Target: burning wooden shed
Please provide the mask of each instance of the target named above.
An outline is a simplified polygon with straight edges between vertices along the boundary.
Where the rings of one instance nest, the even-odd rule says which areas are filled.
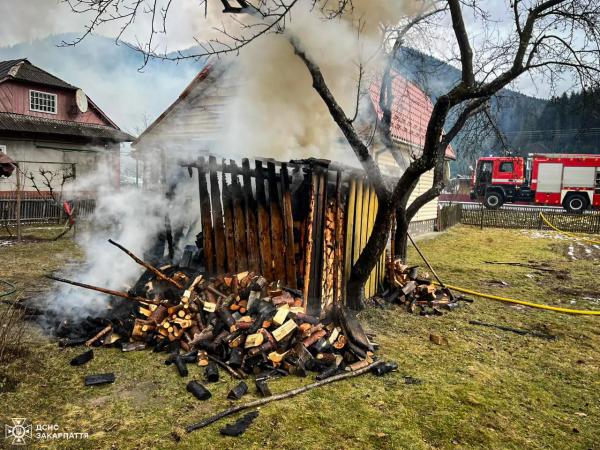
[[[210,275],[249,270],[261,273],[268,281],[281,280],[288,286],[301,292],[308,312],[314,315],[330,304],[345,298],[345,286],[353,264],[366,244],[372,230],[378,205],[374,189],[366,182],[364,171],[344,167],[326,160],[310,159],[281,162],[242,159],[240,166],[233,160],[219,160],[212,156],[181,164],[188,168],[190,175],[197,176],[202,230],[202,240],[205,268]],[[373,296],[378,290],[385,275],[385,255],[381,256],[367,283],[365,293],[367,298]]]
[[[236,92],[243,86],[243,82],[227,60],[223,59],[206,66],[190,83],[177,99],[132,143],[144,189],[163,189],[156,184],[162,179],[168,178],[168,167],[161,163],[174,155],[180,158],[203,156],[207,158],[210,154],[223,148],[220,138],[229,132],[228,126]],[[395,178],[400,177],[415,155],[419,154],[423,145],[427,124],[433,108],[431,100],[420,87],[394,70],[392,84],[393,96],[392,137],[403,158],[402,165],[395,161],[388,149],[375,139],[370,148],[384,175]],[[437,200],[433,200],[423,207],[412,220],[411,231],[414,235],[425,232],[434,231],[438,206]],[[365,117],[366,125],[375,123],[382,114],[378,104],[380,81],[375,78],[369,87],[369,100],[373,107],[372,114]],[[433,182],[433,170],[422,175],[411,197],[410,202],[431,187]],[[315,155],[308,149],[295,149],[296,156],[306,158]],[[332,143],[330,150],[338,145],[349,151],[344,139]],[[456,157],[450,146],[445,157],[449,160]],[[339,160],[338,156],[328,152],[326,157]],[[269,153],[261,153],[249,156],[264,156]]]

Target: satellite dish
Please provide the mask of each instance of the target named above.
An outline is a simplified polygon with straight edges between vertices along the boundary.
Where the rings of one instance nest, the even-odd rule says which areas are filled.
[[[88,108],[88,100],[86,95],[82,89],[77,89],[75,97],[77,107],[81,113],[83,113],[87,112]]]

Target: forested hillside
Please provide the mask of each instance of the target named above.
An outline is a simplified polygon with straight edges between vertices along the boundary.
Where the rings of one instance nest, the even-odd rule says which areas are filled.
[[[491,130],[479,139],[470,139],[462,132],[452,144],[457,149],[458,159],[454,166],[454,172],[466,174],[476,158],[482,155],[501,154],[506,151],[524,155],[533,152],[600,153],[600,89],[576,93],[564,94],[559,97],[548,100],[532,97],[505,88],[491,102],[491,116],[499,129],[502,140]],[[460,72],[455,68],[433,57],[409,48],[405,48],[396,64],[397,69],[421,86],[434,100],[449,89],[459,81]]]

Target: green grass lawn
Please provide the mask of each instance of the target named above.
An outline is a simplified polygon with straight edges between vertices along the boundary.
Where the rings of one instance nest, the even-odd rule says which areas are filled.
[[[232,418],[187,435],[181,427],[217,412],[231,403],[223,398],[235,382],[222,372],[222,381],[210,386],[214,398],[206,402],[196,401],[184,388],[188,380],[180,378],[173,367],[164,366],[164,355],[147,351],[123,353],[114,349],[96,349],[94,359],[84,367],[72,368],[67,362],[82,349],[58,349],[56,344],[32,329],[27,356],[0,369],[0,377],[18,381],[17,387],[0,392],[0,425],[14,417],[26,417],[37,423],[57,423],[62,431],[89,432],[89,440],[44,442],[47,448],[98,449],[279,448],[290,449],[411,448],[539,448],[600,449],[600,317],[571,316],[477,299],[474,303],[436,318],[411,315],[400,308],[368,309],[359,315],[367,330],[376,334],[381,357],[399,362],[399,371],[380,379],[370,375],[332,384],[297,397],[264,406],[247,432],[240,438],[223,438],[217,430]],[[530,231],[485,229],[458,226],[435,238],[419,243],[444,281],[495,294],[566,307],[600,309],[600,249],[575,248],[575,261],[568,254],[571,241],[556,239],[555,234]],[[0,248],[0,277],[16,282],[26,296],[42,292],[49,286],[40,275],[82,258],[82,253],[71,239],[50,243],[35,242]],[[566,279],[524,268],[484,264],[483,260],[543,262],[569,273]],[[468,324],[472,319],[555,334],[559,339],[551,341]],[[82,386],[85,374],[115,372],[115,384],[93,388]],[[304,379],[289,377],[269,383],[274,394],[314,381],[312,375]],[[449,346],[438,346],[428,340],[431,332],[448,338]],[[406,374],[422,380],[422,384],[405,384]],[[191,366],[189,379],[202,377],[200,369]],[[421,263],[411,250],[410,263]],[[255,399],[254,386],[245,400]]]

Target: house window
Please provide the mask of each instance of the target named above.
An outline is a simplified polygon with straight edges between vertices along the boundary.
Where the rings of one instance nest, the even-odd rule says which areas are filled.
[[[500,166],[499,171],[505,173],[512,173],[514,169],[513,162],[502,162]]]
[[[7,153],[7,149],[6,145],[0,145],[0,154],[5,154]]]
[[[56,114],[57,110],[57,96],[53,94],[31,90],[30,91],[30,110],[32,111]]]

